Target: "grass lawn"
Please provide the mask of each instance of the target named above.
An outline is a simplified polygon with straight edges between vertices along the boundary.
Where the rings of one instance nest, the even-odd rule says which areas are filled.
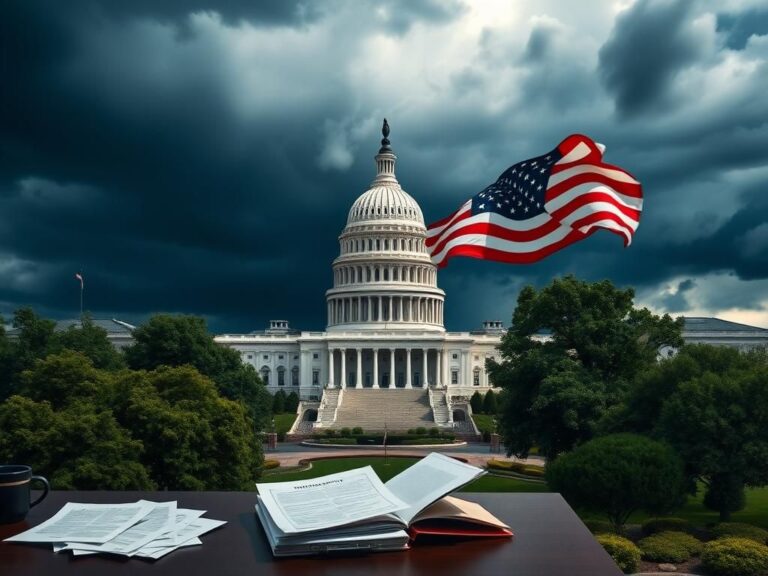
[[[360,457],[358,458],[346,458],[317,460],[313,462],[311,469],[298,472],[277,472],[264,475],[260,482],[273,482],[299,480],[313,478],[355,468],[371,465],[379,476],[385,482],[401,472],[418,461],[418,458],[391,457],[386,460],[382,457]],[[473,492],[544,492],[548,489],[544,484],[528,482],[512,478],[503,478],[492,476],[485,476],[466,486],[462,491]]]
[[[389,457],[386,463],[383,457],[358,457],[315,460],[309,470],[294,472],[269,471],[262,477],[261,482],[272,482],[307,479],[364,466],[371,465],[382,480],[386,481],[416,462],[417,458]],[[486,475],[465,487],[462,491],[471,492],[549,492],[546,484],[522,481],[514,478],[508,478]],[[732,514],[732,521],[749,523],[768,529],[768,487],[746,490],[746,505],[745,510]],[[681,508],[666,515],[684,518],[696,525],[702,526],[718,522],[718,514],[705,508],[702,504],[704,490],[700,488],[698,496],[688,498],[688,502]],[[642,513],[636,513],[630,518],[629,523],[640,524],[649,517]],[[605,519],[600,516],[588,511],[577,511],[582,519]]]
[[[477,427],[481,433],[486,432],[495,432],[494,416],[490,415],[482,414],[473,414],[472,417]]]
[[[290,429],[297,416],[295,413],[285,413],[283,414],[276,414],[273,416],[275,424],[275,430],[278,434],[283,433],[287,433]]]

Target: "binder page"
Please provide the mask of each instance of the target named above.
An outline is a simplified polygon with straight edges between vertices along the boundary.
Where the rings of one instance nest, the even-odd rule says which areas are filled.
[[[409,506],[395,514],[409,525],[414,517],[422,510],[434,502],[486,473],[481,469],[458,461],[446,456],[433,452],[386,483],[386,487]]]
[[[257,487],[262,503],[277,526],[286,534],[305,532],[336,527],[390,513],[406,508],[406,504],[392,494],[381,481],[370,466],[338,473],[314,479],[276,483],[258,483]]]

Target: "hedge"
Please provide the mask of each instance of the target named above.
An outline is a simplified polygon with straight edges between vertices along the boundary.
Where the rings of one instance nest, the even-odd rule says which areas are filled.
[[[350,445],[383,445],[383,435],[363,434],[355,435],[351,437],[344,437],[336,436],[334,430],[328,430],[322,435],[314,435],[312,440],[321,443],[332,443]],[[455,440],[455,434],[447,433],[437,437],[422,435],[387,435],[387,445],[439,444],[449,443]]]
[[[651,535],[659,532],[670,531],[687,532],[691,530],[690,522],[686,519],[673,517],[660,517],[658,518],[651,518],[642,524],[642,532],[647,535]]]
[[[701,557],[702,565],[712,576],[757,576],[768,571],[768,546],[747,538],[725,537],[707,543],[704,547]]]
[[[264,459],[263,469],[267,470],[276,468],[280,466],[280,462],[278,460],[270,459]]]
[[[641,553],[639,548],[631,541],[623,537],[613,534],[597,534],[596,539],[613,559],[621,570],[625,573],[632,573],[636,571],[641,558]]]
[[[699,554],[702,549],[702,543],[691,535],[683,532],[677,532],[668,531],[655,534],[642,539],[637,543],[640,549],[644,560],[656,562],[664,562],[679,563],[688,560],[691,556]]]
[[[716,525],[712,530],[713,535],[717,538],[726,537],[737,537],[750,539],[765,545],[768,541],[768,531],[759,527],[744,523],[730,522],[732,523],[721,523]]]
[[[615,527],[609,522],[604,520],[594,519],[588,519],[583,521],[592,534],[604,534],[615,533]]]
[[[538,477],[543,477],[545,473],[543,467],[534,465],[527,464],[520,462],[513,462],[494,459],[489,459],[486,466],[491,469],[517,473],[523,475]]]

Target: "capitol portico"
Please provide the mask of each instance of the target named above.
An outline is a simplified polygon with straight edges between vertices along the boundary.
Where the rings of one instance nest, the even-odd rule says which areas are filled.
[[[385,120],[381,147],[375,157],[376,174],[368,190],[358,197],[350,209],[345,227],[339,236],[340,254],[332,263],[333,286],[326,291],[327,327],[325,332],[293,331],[286,320],[273,320],[268,329],[259,333],[218,335],[216,341],[239,350],[244,360],[258,370],[270,391],[296,391],[305,405],[320,401],[324,390],[379,389],[429,390],[430,406],[443,401],[448,413],[442,425],[452,425],[453,403],[465,405],[472,392],[490,388],[485,366],[486,359],[495,355],[503,331],[500,321],[485,322],[482,329],[469,332],[447,332],[443,325],[445,294],[438,286],[437,268],[431,261],[426,245],[426,227],[420,206],[399,184],[395,172],[397,158],[389,142],[389,127]],[[325,403],[333,395],[326,393]]]

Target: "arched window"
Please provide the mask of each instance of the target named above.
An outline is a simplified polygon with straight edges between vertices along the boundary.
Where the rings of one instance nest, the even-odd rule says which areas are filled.
[[[294,386],[298,386],[299,384],[299,370],[298,366],[294,366],[292,369],[291,374],[292,385]]]
[[[475,386],[479,386],[480,384],[480,369],[479,367],[475,367],[473,371],[473,385]]]
[[[285,384],[285,367],[281,366],[277,368],[278,378],[278,386],[284,386]]]
[[[375,269],[374,279],[376,282],[380,281],[380,271],[378,265]]]
[[[389,281],[389,272],[388,268],[385,267],[383,273],[383,280],[385,281]]]
[[[260,371],[261,375],[261,378],[265,386],[269,386],[270,384],[270,371],[269,367],[265,366],[263,366]]]

